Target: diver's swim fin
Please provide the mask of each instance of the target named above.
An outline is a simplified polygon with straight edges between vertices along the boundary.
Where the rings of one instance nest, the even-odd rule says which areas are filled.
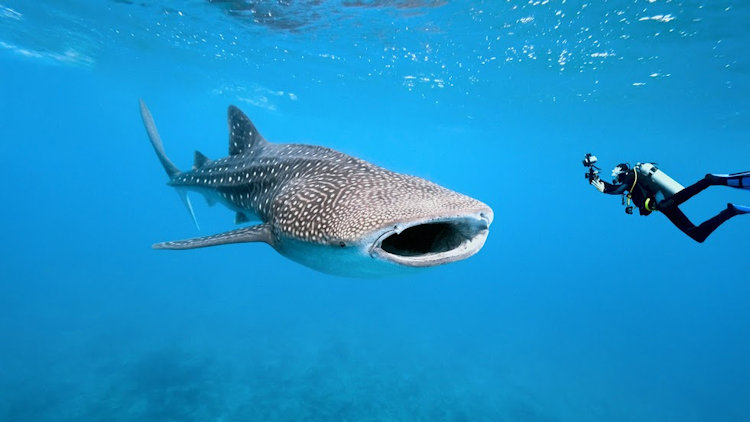
[[[731,204],[727,204],[729,209],[734,209],[737,214],[749,214],[750,212],[750,207],[741,205]]]
[[[725,184],[730,187],[745,189],[750,189],[750,172],[739,172],[741,173],[725,174],[712,174],[712,176],[721,180],[722,184]]]

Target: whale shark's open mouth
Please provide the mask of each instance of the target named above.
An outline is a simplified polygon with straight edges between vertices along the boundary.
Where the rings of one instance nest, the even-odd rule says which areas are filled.
[[[433,266],[452,262],[467,258],[481,249],[487,237],[491,218],[482,213],[477,215],[440,218],[397,225],[381,234],[372,247],[371,252],[372,256],[406,266],[417,267]]]

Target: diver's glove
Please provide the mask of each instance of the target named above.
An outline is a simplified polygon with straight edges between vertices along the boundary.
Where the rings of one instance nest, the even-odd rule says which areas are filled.
[[[591,178],[590,184],[596,188],[599,192],[603,193],[605,188],[605,185],[603,181],[602,181],[597,177],[592,179]]]

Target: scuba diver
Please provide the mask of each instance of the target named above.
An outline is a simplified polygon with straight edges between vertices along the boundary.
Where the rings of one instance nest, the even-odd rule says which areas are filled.
[[[622,195],[626,213],[633,214],[633,204],[638,208],[640,215],[647,215],[656,210],[665,215],[674,225],[697,242],[702,243],[712,232],[729,219],[737,215],[750,213],[750,207],[728,203],[726,208],[696,227],[678,207],[686,201],[710,186],[727,186],[735,188],[750,190],[750,172],[727,174],[708,174],[702,179],[688,187],[684,187],[660,170],[652,163],[638,163],[632,168],[626,163],[618,164],[612,171],[613,183],[604,182],[599,177],[600,168],[595,165],[597,158],[591,154],[586,154],[582,164],[589,169],[586,176],[590,184],[600,192],[615,195]]]

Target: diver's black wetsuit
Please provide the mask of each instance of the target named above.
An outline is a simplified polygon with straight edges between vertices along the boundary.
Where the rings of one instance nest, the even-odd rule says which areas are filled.
[[[646,200],[650,199],[652,205],[655,201],[652,194],[645,190],[641,184],[634,184],[635,178],[635,169],[629,169],[619,184],[611,184],[601,180],[604,184],[604,189],[603,193],[615,195],[624,194],[632,189],[630,193],[632,202],[639,210],[640,215],[648,215],[653,211],[646,206]]]
[[[709,186],[718,185],[728,185],[727,179],[709,174],[699,181],[685,188],[669,198],[657,203],[655,199],[655,192],[651,192],[642,184],[636,183],[634,188],[635,169],[629,169],[621,183],[615,184],[604,182],[604,193],[611,194],[623,194],[632,188],[631,197],[632,202],[639,210],[640,215],[648,215],[654,210],[660,211],[678,228],[697,242],[701,243],[718,227],[727,220],[741,213],[731,205],[714,216],[696,227],[678,207],[683,203]]]

